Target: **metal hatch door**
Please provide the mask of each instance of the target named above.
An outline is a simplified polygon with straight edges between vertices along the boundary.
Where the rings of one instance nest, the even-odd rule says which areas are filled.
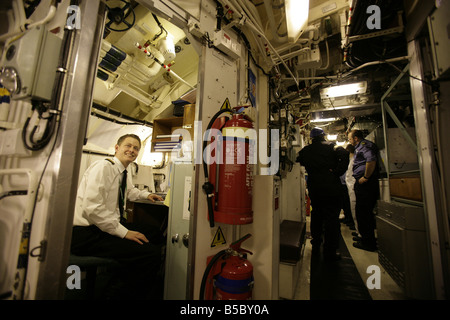
[[[167,237],[166,257],[165,266],[165,277],[164,300],[184,300],[187,298],[188,262],[189,228],[190,218],[190,200],[193,170],[192,164],[180,163],[176,163],[172,165],[172,173],[170,179],[170,201]]]

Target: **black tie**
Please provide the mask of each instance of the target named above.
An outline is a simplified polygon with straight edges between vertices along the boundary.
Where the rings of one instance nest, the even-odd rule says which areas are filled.
[[[121,184],[119,191],[119,204],[120,218],[120,222],[122,223],[126,222],[126,220],[124,216],[124,208],[125,202],[124,204],[126,190],[127,172],[127,170],[124,170]]]

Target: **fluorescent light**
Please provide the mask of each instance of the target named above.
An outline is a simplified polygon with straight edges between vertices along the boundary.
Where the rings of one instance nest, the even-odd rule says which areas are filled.
[[[324,118],[322,119],[313,119],[309,122],[329,122],[334,121],[337,119],[335,118]]]
[[[337,136],[339,135],[336,134],[328,134],[327,136],[327,140],[332,141],[333,141],[337,140]]]
[[[321,98],[328,98],[345,96],[364,93],[367,91],[367,84],[366,80],[361,82],[355,83],[337,86],[330,87],[322,89],[321,90]]]
[[[336,141],[336,145],[339,146],[344,146],[346,142],[344,141]]]
[[[309,0],[285,0],[286,21],[287,27],[288,38],[289,42],[295,43],[303,32],[306,26],[308,21],[309,7]]]

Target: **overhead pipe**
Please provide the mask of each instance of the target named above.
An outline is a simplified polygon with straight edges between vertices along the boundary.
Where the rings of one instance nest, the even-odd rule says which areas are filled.
[[[149,67],[136,59],[134,59],[126,53],[105,40],[102,41],[101,53],[100,57],[102,58],[100,64],[111,67],[110,63],[119,70],[108,68],[109,71],[116,72],[120,75],[126,78],[131,78],[131,80],[139,83],[139,85],[147,85],[150,78],[156,75],[160,68],[158,64],[154,63]],[[163,55],[154,47],[149,48],[154,56],[155,56],[159,59],[164,59]]]
[[[22,32],[22,26],[25,26],[27,21],[25,14],[25,11],[23,5],[23,1],[19,0],[12,1],[12,10],[8,10],[7,12],[9,27],[8,25],[8,30],[14,30],[1,36],[0,37],[0,42],[2,42],[8,38],[16,36]],[[9,44],[5,44],[5,48],[6,46]]]
[[[265,36],[263,32],[259,31],[252,23],[247,23],[248,26],[259,34],[267,41],[267,44],[271,49],[277,56],[281,61],[282,63],[289,73],[294,80],[296,84],[297,88],[299,88],[299,84],[297,80],[289,68],[284,61],[273,47]]]
[[[326,66],[318,68],[318,70],[324,70],[328,69],[330,60],[330,55],[328,41],[329,40],[325,39],[326,51],[327,58],[327,62]]]
[[[383,60],[374,61],[365,63],[362,65],[343,74],[339,75],[329,76],[325,76],[307,77],[297,78],[297,80],[323,80],[332,79],[345,78],[349,76],[356,71],[357,71],[368,66],[394,62],[405,60],[409,60],[411,56],[401,56],[403,57],[399,57]],[[283,77],[282,80],[294,80],[291,78]]]
[[[133,121],[134,123],[138,123],[145,126],[152,127],[153,127],[153,124],[144,120],[140,120],[132,117],[130,117],[122,113],[102,105],[95,102],[93,102],[92,107],[92,108],[123,119],[130,121]],[[126,123],[129,124],[134,124],[132,123]]]
[[[344,50],[344,61],[348,66],[347,59],[349,46],[350,42],[349,39],[349,35],[351,34],[352,22],[351,24],[352,19],[352,16],[357,3],[357,0],[352,0],[349,8],[349,12],[347,20],[345,36],[344,34],[340,35],[342,36],[342,46]]]
[[[225,0],[218,0],[221,2],[231,10],[242,15],[242,14],[234,5],[229,2],[231,1]]]
[[[152,59],[164,69],[169,73],[185,84],[193,89],[195,88],[195,87],[191,85],[179,76],[172,70],[170,69],[170,65],[166,65],[157,58],[154,54],[138,43],[136,43],[135,46],[140,50],[144,52],[148,58]]]
[[[137,66],[132,68],[136,70],[136,71],[141,72],[147,77],[152,77],[157,74],[160,69],[158,64],[154,62],[151,66],[151,67],[146,66],[142,63],[138,61],[135,61]],[[162,53],[158,50],[154,48],[151,48],[151,52],[153,56],[154,56],[160,61],[164,61],[164,57]]]
[[[56,1],[53,1],[53,3],[51,6],[45,18],[39,21],[33,23],[24,27],[28,30],[31,29],[37,26],[42,25],[47,23],[53,19],[56,13],[56,6],[54,3]]]
[[[282,56],[281,55],[282,60],[287,60],[293,57],[305,54],[309,51],[311,51],[311,48],[309,47],[305,47],[296,51],[288,53]],[[282,62],[280,61],[276,63],[278,64]]]
[[[157,109],[161,107],[162,104],[164,99],[168,96],[171,89],[171,87],[168,83],[167,85],[163,86],[154,92],[150,95],[152,100],[154,100],[148,103],[143,103],[143,101],[139,101],[139,105],[135,107],[131,114],[135,116],[141,111],[148,113],[150,112],[150,107],[153,109]]]
[[[285,36],[280,36],[276,28],[276,24],[272,8],[271,1],[264,1],[264,5],[266,13],[268,17],[268,21],[272,31],[272,34],[276,35],[276,37],[274,37],[275,42],[280,43],[285,42],[287,39],[287,32]]]
[[[168,84],[158,89],[158,90],[151,94],[148,93],[131,83],[123,81],[119,81],[116,86],[129,95],[133,97],[145,105],[150,106],[154,109],[158,109],[163,102],[164,98],[166,98],[170,91],[171,86]]]
[[[5,35],[0,36],[0,42],[4,42],[6,39],[14,37],[19,35],[35,27],[46,24],[47,23],[53,19],[56,13],[56,5],[54,0],[53,0],[49,10],[45,18],[43,19],[30,24],[25,23],[19,27],[19,30],[4,34]]]
[[[289,59],[297,55],[303,54],[307,51],[311,51],[311,43],[316,43],[320,41],[319,29],[317,27],[313,26],[308,26],[303,33],[304,34],[308,32],[310,32],[310,33],[307,39],[303,39],[299,38],[295,44],[290,45],[288,44],[282,47],[282,49],[285,48],[284,50],[288,50],[288,49],[298,45],[300,44],[297,42],[306,42],[307,46],[300,49],[300,50],[288,53],[282,56],[282,59],[285,60]],[[328,43],[326,43],[327,49],[327,53],[328,51]],[[280,47],[276,49],[280,52]],[[312,35],[311,37],[311,33],[312,31]],[[327,62],[327,66],[328,68],[328,64]],[[279,61],[278,64],[280,63]]]
[[[292,49],[293,47],[302,46],[308,46],[308,48],[311,44],[311,40],[308,38],[300,38],[294,43],[286,43],[280,46],[275,48],[278,52],[283,52]]]
[[[97,77],[102,80],[110,83],[111,87],[117,86],[118,82],[126,81],[135,83],[140,86],[143,86],[147,84],[146,81],[147,79],[144,77],[140,78],[130,73],[131,67],[125,68],[121,66],[118,67],[111,63],[102,59],[99,64],[99,68],[97,72]]]
[[[11,10],[9,10],[6,12],[8,24],[8,29],[6,30],[13,30],[20,29],[20,24],[16,21],[14,12]],[[5,48],[7,45],[8,44],[5,44]]]
[[[101,49],[100,52],[99,67],[110,72],[114,74],[123,75],[125,74],[130,67],[128,64],[126,64],[112,56],[107,52],[106,52]]]
[[[15,0],[17,1],[13,1],[12,5],[13,9],[13,12],[15,19],[13,19],[15,25],[13,29],[20,29],[20,26],[25,25],[27,20],[24,7],[23,2],[22,0]]]
[[[243,22],[257,33],[259,37],[260,37],[266,41],[266,47],[270,47],[270,50],[274,52],[275,54],[291,75],[294,79],[295,78],[292,73],[278,53],[278,51],[273,47],[265,36],[264,32],[260,23],[255,17],[254,15],[246,13],[252,11],[245,4],[242,0],[231,0],[235,2],[232,3],[228,0],[219,0],[223,3],[230,9],[239,14],[247,19]],[[309,26],[305,31],[314,31],[312,39],[316,41],[319,39],[319,29],[313,26]],[[272,12],[269,2],[265,1],[264,3],[267,13],[269,17],[269,23],[272,19],[274,24],[275,24],[273,16],[269,16],[273,13]],[[247,8],[247,12],[239,5],[242,4]],[[274,34],[278,35],[276,31],[272,30]],[[276,65],[276,62],[272,60],[272,64]],[[264,50],[262,50],[264,56]],[[256,12],[253,13],[256,14]],[[298,82],[297,85],[298,88]]]
[[[118,77],[117,79],[117,83],[126,82],[134,84],[141,86],[144,86],[148,84],[146,81],[129,72],[126,72],[122,77]],[[113,87],[115,84],[114,82]]]
[[[245,13],[246,16],[257,26],[262,30],[263,30],[263,25],[259,17],[258,13],[250,8],[247,4],[240,0],[230,0],[233,1],[235,5],[241,9],[241,12]]]
[[[410,56],[401,56],[403,57],[398,57],[384,60],[374,61],[365,63],[343,74],[343,77],[346,77],[352,73],[363,68],[368,67],[366,66],[376,65],[384,63],[388,63],[400,61],[405,60],[409,60],[410,58]]]
[[[138,87],[128,81],[119,81],[116,86],[121,89],[129,95],[147,105],[151,105],[152,101],[154,97]]]
[[[102,41],[99,66],[101,67],[97,74],[98,78],[109,83],[111,88],[116,87],[133,97],[143,104],[155,108],[161,107],[161,95],[167,96],[167,92],[171,89],[169,85],[168,88],[163,87],[163,92],[158,92],[155,94],[150,94],[138,87],[148,85],[150,79],[158,73],[164,60],[163,54],[153,47],[145,46],[146,54],[155,58],[150,67],[134,58],[105,40]],[[191,87],[189,84],[172,72],[173,75]]]
[[[253,21],[246,15],[245,16],[245,12],[241,12],[238,10],[236,8],[233,4],[231,4],[229,0],[219,0],[222,2],[235,12],[241,14],[242,18],[246,18],[243,22],[244,24],[257,33],[257,35],[261,37],[265,42],[265,46],[273,52],[274,52],[276,56],[280,59],[282,63],[288,72],[294,80],[296,84],[297,88],[299,88],[299,84],[295,77],[285,62],[280,56],[278,52],[274,48],[270,42],[266,37],[263,30],[262,29],[257,27]],[[276,68],[276,63],[275,63],[272,58],[273,67],[274,65]],[[264,56],[264,51],[263,54]]]
[[[223,6],[227,8],[227,10],[233,11],[235,13],[240,15],[240,19],[239,24],[241,25],[245,25],[246,20],[250,20],[250,18],[243,12],[228,0],[218,0]],[[267,45],[263,46],[262,41],[263,40],[267,41],[268,42],[266,38],[263,39],[260,34],[264,34],[264,32],[260,31],[259,33],[255,35],[255,33],[251,32],[255,39],[255,41],[258,47],[262,57],[266,60],[267,54],[267,49],[268,51]],[[276,65],[273,60],[271,56],[270,56],[272,67]]]
[[[306,27],[303,33],[304,34],[308,32],[310,33],[309,38],[315,43],[319,41],[320,41],[320,36],[319,32],[320,32],[319,28],[313,25],[310,25]],[[313,35],[311,38],[311,31]]]
[[[170,91],[171,87],[168,83],[167,85],[163,86],[157,90],[152,94],[156,97],[157,97],[155,101],[152,105],[153,108],[159,108],[163,102],[163,101],[168,95]],[[157,104],[157,106],[154,105]]]
[[[112,56],[126,65],[128,65],[132,62],[133,58],[123,51],[110,43],[106,40],[102,40],[101,47],[102,52],[108,53]]]

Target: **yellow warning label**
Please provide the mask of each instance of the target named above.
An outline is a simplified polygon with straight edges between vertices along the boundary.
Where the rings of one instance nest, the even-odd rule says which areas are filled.
[[[231,106],[228,98],[227,97],[221,107],[221,111],[223,109],[231,109]]]
[[[19,250],[19,254],[23,255],[24,253],[26,256],[28,249],[29,238],[23,238],[20,245]]]
[[[220,245],[226,244],[226,241],[223,233],[220,227],[218,227],[218,228],[211,243],[211,246],[212,248],[217,246]]]

